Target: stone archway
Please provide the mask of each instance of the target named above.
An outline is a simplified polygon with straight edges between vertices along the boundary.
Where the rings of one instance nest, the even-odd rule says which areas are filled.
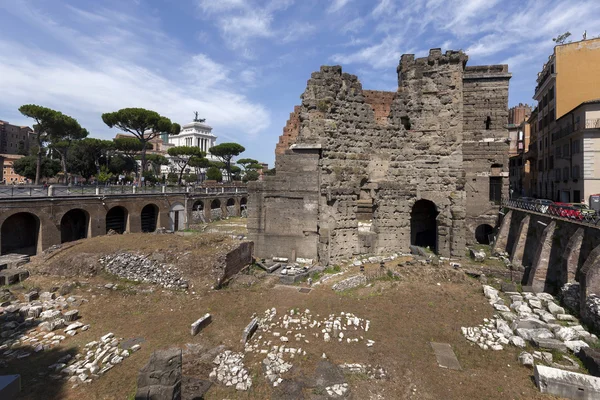
[[[89,222],[89,214],[87,211],[80,209],[73,209],[65,213],[61,219],[60,227],[61,235],[61,243],[64,243],[86,238],[88,236]]]
[[[247,216],[247,199],[246,197],[242,197],[240,200],[240,214],[242,217]]]
[[[31,255],[37,254],[39,237],[40,237],[40,219],[34,214],[26,212],[19,212],[8,217],[4,222],[0,230],[1,240],[1,255],[12,253]]]
[[[437,243],[438,239],[437,230],[437,217],[438,213],[436,205],[432,202],[428,200],[421,199],[414,204],[411,213],[411,245],[414,245],[422,247],[428,247],[435,252],[437,252]]]
[[[223,214],[221,207],[221,201],[218,199],[214,199],[211,203],[211,220],[214,221],[222,219],[224,217]]]
[[[141,211],[140,217],[141,223],[141,228],[142,232],[153,232],[156,230],[159,212],[159,208],[154,204],[146,204]]]
[[[112,230],[120,234],[124,233],[127,228],[127,223],[128,213],[127,209],[121,206],[115,206],[108,211],[106,215],[106,233]]]
[[[226,204],[227,216],[236,216],[235,198],[229,198]]]
[[[195,223],[199,223],[206,222],[206,219],[204,213],[204,201],[201,199],[195,201],[192,206],[192,221]]]
[[[476,228],[475,233],[475,238],[478,243],[481,244],[489,245],[491,243],[490,239],[490,235],[494,234],[493,233],[493,228],[491,225],[487,224],[481,224]]]
[[[185,229],[185,218],[184,214],[185,207],[180,203],[176,203],[172,205],[169,213],[170,221],[170,227],[173,232]]]

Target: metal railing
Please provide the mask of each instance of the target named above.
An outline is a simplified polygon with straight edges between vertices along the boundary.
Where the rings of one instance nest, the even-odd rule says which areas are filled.
[[[166,193],[179,194],[247,194],[247,188],[244,186],[221,185],[217,186],[141,186],[141,187],[125,185],[95,186],[90,185],[82,186],[61,186],[57,185],[43,186],[18,186],[0,186],[0,198],[22,198],[29,197],[33,198],[48,197],[94,196],[97,195],[107,196],[114,195],[146,195]]]
[[[589,209],[580,209],[570,206],[566,206],[553,203],[551,204],[545,204],[527,199],[509,199],[503,198],[501,206],[506,207],[515,208],[537,213],[546,214],[553,217],[573,221],[591,224],[596,226],[600,224],[600,216],[597,211]]]

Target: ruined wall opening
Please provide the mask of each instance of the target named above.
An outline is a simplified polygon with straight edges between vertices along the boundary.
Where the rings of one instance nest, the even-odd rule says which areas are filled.
[[[106,215],[106,233],[112,230],[120,234],[124,233],[126,230],[127,224],[128,210],[121,206],[117,206],[110,209]]]
[[[1,238],[1,255],[15,253],[29,255],[35,255],[37,252],[40,227],[40,221],[38,217],[33,214],[25,212],[21,212],[13,215],[6,219],[2,225],[0,232]]]
[[[247,199],[246,197],[242,197],[240,201],[240,211],[241,209],[242,216],[246,215],[247,209]]]
[[[89,215],[85,210],[79,209],[73,209],[64,214],[61,220],[60,226],[61,232],[61,243],[64,243],[86,238],[88,233],[89,221]]]
[[[226,204],[227,214],[229,216],[234,216],[235,214],[235,201],[233,198],[229,198],[231,199],[228,199]]]
[[[153,232],[156,230],[159,212],[159,208],[154,204],[148,204],[141,210],[141,226],[142,232]]]
[[[486,119],[485,124],[485,128],[486,130],[490,130],[491,124],[491,118],[489,115]]]
[[[185,210],[184,206],[180,203],[176,203],[172,205],[169,215],[170,219],[170,225],[171,231],[175,232],[181,230],[185,228],[184,212]]]
[[[192,208],[192,219],[194,223],[203,222],[205,222],[204,211],[204,204],[203,200],[198,200],[193,203]]]
[[[437,217],[438,213],[435,205],[432,201],[422,199],[416,202],[413,207],[411,213],[411,244],[422,247],[427,247],[437,253]]]
[[[211,218],[214,222],[214,220],[219,220],[223,217],[221,207],[221,203],[219,199],[214,199],[211,203]]]
[[[410,130],[412,125],[411,124],[410,117],[408,116],[402,116],[401,119],[401,124],[404,126],[405,130]]]
[[[481,224],[476,228],[475,232],[475,236],[476,240],[479,244],[483,244],[487,245],[491,244],[491,242],[490,238],[493,233],[493,227],[487,224]]]

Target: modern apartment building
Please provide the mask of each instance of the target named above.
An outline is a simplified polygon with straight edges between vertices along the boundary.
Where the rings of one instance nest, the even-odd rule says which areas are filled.
[[[567,165],[573,161],[570,157],[572,149],[568,149],[569,158],[564,158],[564,145],[562,139],[571,134],[560,133],[563,126],[567,126],[569,118],[564,118],[567,114],[592,119],[594,114],[584,114],[589,111],[587,107],[581,108],[586,102],[600,98],[600,39],[591,39],[556,46],[542,70],[538,75],[534,98],[538,102],[537,111],[537,121],[533,121],[537,128],[535,145],[537,153],[533,167],[536,171],[536,188],[532,193],[538,197],[546,198],[556,201],[588,201],[585,197],[589,194],[579,184],[580,177],[573,181],[573,169]],[[582,142],[578,151],[583,152],[583,158],[591,158],[592,154],[584,154],[596,147],[589,143],[585,149]],[[582,118],[577,128],[582,131],[586,129]],[[591,132],[587,132],[588,141],[596,142]],[[563,175],[565,168],[569,168],[566,182]],[[583,165],[572,165],[580,168],[578,173],[581,177]],[[571,121],[570,129],[574,131],[576,126],[575,122]],[[555,141],[560,141],[561,145],[559,153]],[[557,181],[557,172],[560,168],[561,174]]]
[[[5,154],[28,154],[30,143],[30,137],[33,133],[32,129],[26,126],[19,126],[10,124],[6,121],[0,120],[0,153]]]

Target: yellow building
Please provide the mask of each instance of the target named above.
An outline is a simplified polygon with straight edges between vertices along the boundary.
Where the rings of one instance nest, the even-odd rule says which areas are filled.
[[[13,162],[23,157],[22,155],[10,154],[0,154],[0,157],[3,161],[2,181],[6,184],[22,184],[27,183],[27,178],[15,173],[13,166]]]
[[[566,199],[564,193],[567,189],[556,181],[556,169],[565,167],[563,161],[557,161],[555,146],[551,134],[558,129],[557,120],[573,110],[584,102],[600,98],[600,38],[580,41],[555,46],[554,51],[538,75],[534,98],[538,103],[537,130],[537,158],[534,166],[537,170],[537,189],[534,193],[539,197],[557,201]],[[574,199],[573,189],[571,189],[570,199]]]

